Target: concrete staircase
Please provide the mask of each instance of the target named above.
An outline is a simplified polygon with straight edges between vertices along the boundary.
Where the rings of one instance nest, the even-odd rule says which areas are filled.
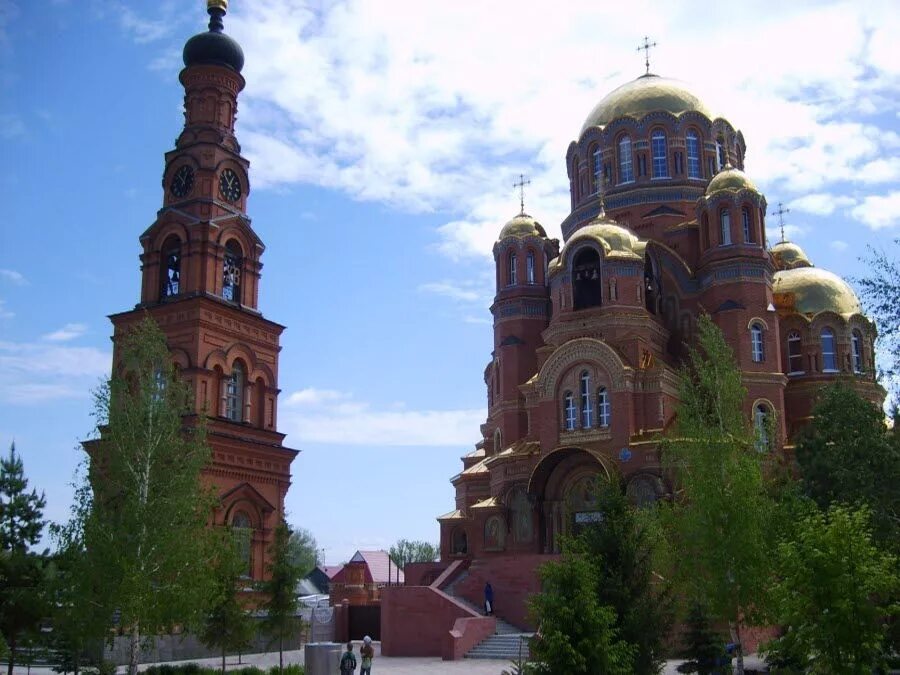
[[[494,635],[487,638],[465,654],[465,658],[484,659],[517,660],[520,656],[524,660],[529,658],[528,641],[533,634],[526,632],[496,616],[496,630]],[[478,607],[455,593],[455,586],[468,576],[468,571],[464,571],[442,590],[480,616],[483,612],[483,608]]]

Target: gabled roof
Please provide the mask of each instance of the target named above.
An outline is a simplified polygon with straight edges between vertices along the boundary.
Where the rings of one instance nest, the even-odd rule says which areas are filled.
[[[357,563],[362,563],[366,565],[367,573],[367,581],[371,583],[386,583],[390,581],[395,581],[404,582],[404,575],[401,569],[398,576],[398,566],[391,561],[388,553],[382,550],[366,551],[359,550],[355,553],[348,564]]]
[[[318,567],[329,579],[333,579],[335,575],[343,569],[343,565],[332,565],[328,566],[324,565],[319,565]]]

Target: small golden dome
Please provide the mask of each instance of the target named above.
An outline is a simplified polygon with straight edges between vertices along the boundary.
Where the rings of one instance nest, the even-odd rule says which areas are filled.
[[[777,270],[783,270],[813,266],[801,247],[794,243],[786,241],[782,241],[772,247],[771,252]]]
[[[598,103],[588,116],[581,130],[581,135],[593,126],[604,127],[618,117],[631,117],[639,119],[652,112],[663,111],[678,116],[685,112],[696,111],[711,119],[711,114],[703,102],[680,81],[651,74],[646,74],[612,91]]]
[[[597,241],[603,249],[605,258],[630,258],[643,259],[646,242],[642,240],[627,228],[620,225],[607,217],[602,211],[598,216],[575,232],[565,246],[570,249],[578,241],[587,238]]]
[[[776,304],[781,311],[800,313],[810,318],[823,311],[830,311],[848,317],[853,314],[861,313],[861,306],[855,293],[845,281],[829,271],[813,267],[797,267],[776,272],[774,276],[773,289]]]
[[[515,237],[522,238],[530,236],[537,236],[546,238],[546,233],[543,227],[529,215],[524,213],[520,213],[505,224],[500,233],[499,240],[502,240],[508,237]]]
[[[729,165],[725,165],[727,166],[713,177],[707,187],[705,194],[708,196],[720,191],[725,190],[737,191],[746,189],[758,192],[756,187],[743,171]]]

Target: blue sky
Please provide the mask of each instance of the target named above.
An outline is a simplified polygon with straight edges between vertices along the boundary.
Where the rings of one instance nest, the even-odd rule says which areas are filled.
[[[492,241],[519,205],[512,183],[520,171],[532,178],[525,208],[557,235],[568,205],[565,153],[591,108],[609,90],[643,73],[643,61],[635,48],[646,33],[660,44],[651,55],[652,71],[686,81],[746,135],[748,172],[768,197],[771,212],[780,200],[790,207],[788,236],[802,245],[815,264],[846,276],[866,273],[858,259],[868,245],[885,248],[900,231],[900,52],[895,43],[900,26],[894,3],[705,3],[511,2],[233,0],[225,28],[245,47],[247,87],[240,99],[238,136],[252,164],[249,214],[266,245],[259,307],[267,317],[288,326],[282,341],[280,423],[290,446],[300,449],[287,502],[290,521],[313,531],[330,564],[348,559],[357,548],[384,548],[400,537],[437,541],[436,516],[454,508],[450,479],[478,438],[485,411],[482,371],[491,351]],[[185,39],[206,27],[203,0],[0,0],[0,184],[5,201],[0,227],[0,449],[15,439],[32,483],[47,493],[49,519],[66,518],[79,442],[92,431],[90,391],[110,370],[109,314],[133,307],[139,297],[139,237],[161,205],[163,156],[181,129],[180,51]],[[778,237],[774,218],[769,217],[769,239]]]

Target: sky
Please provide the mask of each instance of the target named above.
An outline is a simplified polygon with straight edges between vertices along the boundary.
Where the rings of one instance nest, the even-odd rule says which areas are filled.
[[[718,114],[743,131],[747,144],[746,171],[768,198],[770,213],[785,203],[787,237],[801,245],[814,263],[846,277],[865,275],[865,247],[889,250],[900,233],[900,54],[900,15],[894,2],[808,2],[516,1],[232,0],[225,29],[244,46],[246,88],[240,98],[236,133],[251,164],[250,217],[266,248],[259,306],[266,317],[288,327],[282,337],[279,422],[288,446],[299,449],[286,502],[289,522],[312,531],[327,563],[345,562],[357,549],[386,548],[399,538],[439,541],[436,517],[455,508],[450,478],[461,469],[460,457],[474,449],[487,408],[482,372],[492,349],[490,306],[494,280],[491,248],[502,225],[519,211],[516,176],[527,174],[526,209],[556,237],[569,206],[565,153],[591,109],[606,93],[644,73],[643,54],[635,50],[646,34],[659,45],[650,54],[652,72],[684,80]],[[131,309],[140,299],[139,238],[162,204],[163,157],[182,128],[181,48],[188,37],[206,28],[203,0],[0,0],[0,429],[0,450],[15,442],[31,484],[47,494],[46,516],[54,522],[67,519],[82,440],[93,434],[92,391],[110,372],[109,314]],[[769,215],[769,242],[778,241],[777,219]]]

